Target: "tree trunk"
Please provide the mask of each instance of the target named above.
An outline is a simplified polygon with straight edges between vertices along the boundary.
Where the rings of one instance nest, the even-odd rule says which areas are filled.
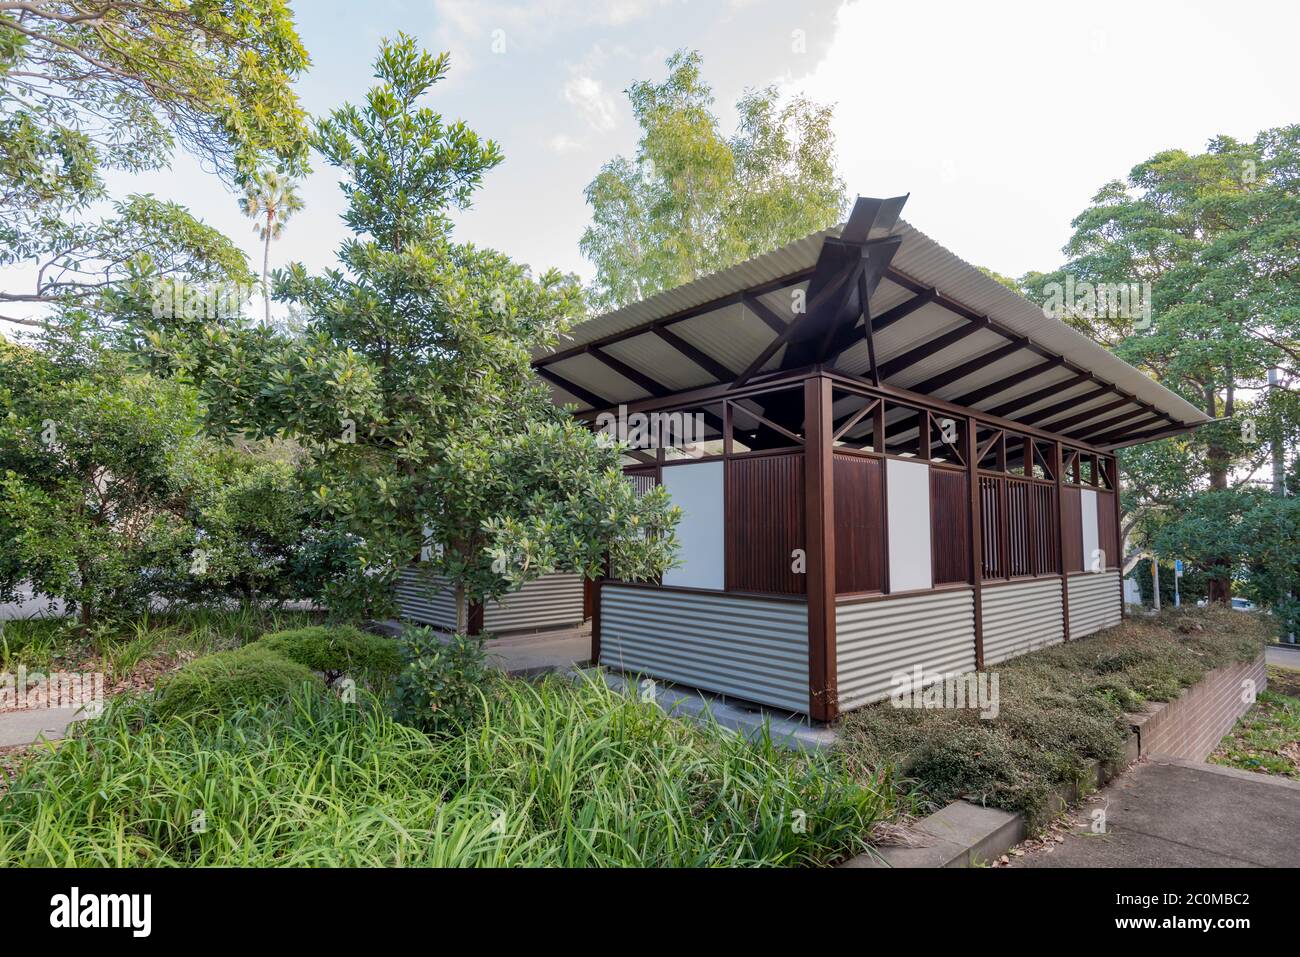
[[[264,257],[262,279],[262,288],[264,300],[265,320],[266,325],[270,327],[270,306],[268,282],[269,266],[269,247],[271,239],[271,217],[268,211],[266,236],[264,243]]]
[[[1212,439],[1207,450],[1210,489],[1227,490],[1230,455],[1226,447],[1217,439]],[[1207,582],[1207,599],[1211,602],[1227,603],[1231,596],[1231,584],[1229,562],[1225,558],[1217,559],[1207,571],[1211,574]],[[1205,389],[1206,413],[1212,417],[1217,417],[1217,395],[1214,387],[1210,385]],[[1225,414],[1232,415],[1233,395],[1229,388]]]

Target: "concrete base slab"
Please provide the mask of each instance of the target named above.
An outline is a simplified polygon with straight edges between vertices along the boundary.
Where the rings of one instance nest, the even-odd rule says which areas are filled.
[[[7,747],[31,744],[39,739],[56,740],[63,738],[69,725],[75,721],[84,720],[87,716],[80,707],[44,708],[0,713],[0,747]]]
[[[807,718],[739,704],[700,690],[658,682],[655,688],[655,703],[669,715],[703,723],[712,720],[722,727],[742,735],[748,740],[758,739],[767,730],[774,744],[793,750],[820,751],[832,747],[837,741],[836,732],[828,727],[812,724]],[[600,669],[587,669],[577,674],[588,676],[599,675],[612,689],[621,694],[640,694],[639,688],[625,675]]]
[[[536,634],[489,639],[485,644],[488,664],[513,676],[524,677],[554,672],[566,672],[577,666],[584,666],[591,661],[591,635],[588,629],[575,629],[561,632],[544,632]]]

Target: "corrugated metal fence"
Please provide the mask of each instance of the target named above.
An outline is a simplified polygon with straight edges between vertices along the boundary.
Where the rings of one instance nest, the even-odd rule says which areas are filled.
[[[841,712],[884,698],[895,688],[893,681],[895,674],[910,674],[918,664],[925,672],[960,673],[975,670],[973,591],[968,588],[957,588],[907,595],[893,596],[872,601],[840,602],[836,609],[838,701]]]
[[[774,600],[718,593],[649,588],[606,581],[601,587],[601,664],[611,668],[656,677],[793,711],[806,712],[809,704],[807,607],[803,600]]]
[[[483,630],[492,634],[580,626],[584,621],[583,578],[577,574],[555,573],[526,583],[520,591],[507,596],[500,602],[487,602],[484,608]],[[446,577],[427,575],[417,564],[402,569],[395,587],[395,597],[401,617],[446,630],[454,630],[457,620],[457,609],[454,592]]]
[[[1119,624],[1122,618],[1122,610],[1119,571],[1112,569],[1107,571],[1070,575],[1068,582],[1070,633],[1071,639],[1083,637],[1099,630]]]
[[[982,615],[984,659],[986,665],[991,665],[1042,647],[1062,642],[1063,636],[1061,580],[1056,577],[1029,579],[1000,584],[985,582],[982,588]]]

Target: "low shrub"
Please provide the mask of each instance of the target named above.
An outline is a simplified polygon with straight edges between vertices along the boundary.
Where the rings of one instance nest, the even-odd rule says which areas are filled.
[[[430,737],[395,720],[365,691],[352,706],[327,695],[300,693],[283,702],[264,701],[223,715],[219,721],[148,721],[147,703],[120,698],[56,750],[32,758],[0,800],[0,866],[563,866],[568,867],[789,866],[833,863],[864,849],[873,825],[894,815],[893,792],[878,779],[856,782],[831,756],[791,754],[761,740],[756,746],[717,728],[700,728],[668,717],[652,704],[614,694],[601,682],[572,683],[554,677],[538,684],[504,679],[492,682],[482,696],[484,713],[469,734]],[[195,812],[202,812],[205,828],[194,829]]]
[[[362,631],[352,626],[316,626],[272,633],[262,637],[256,644],[314,671],[323,673],[330,684],[343,676],[363,677],[372,681],[394,679],[403,667],[403,658],[397,641],[391,638]]]
[[[255,643],[239,649],[220,652],[197,659],[168,678],[160,685],[155,703],[155,714],[162,719],[174,717],[218,717],[238,707],[265,700],[283,701],[305,685],[321,688],[322,682],[308,667],[281,656],[268,648]]]
[[[482,713],[484,688],[492,679],[492,673],[486,664],[482,640],[460,634],[444,637],[425,627],[407,629],[400,640],[404,666],[397,679],[393,697],[394,710],[399,720],[429,733],[466,728]]]
[[[1133,619],[1093,636],[1043,649],[997,665],[1000,703],[997,716],[987,720],[968,709],[895,709],[885,702],[844,716],[841,746],[847,761],[868,773],[893,765],[905,787],[913,787],[936,808],[959,798],[1024,813],[1032,828],[1042,824],[1047,795],[1085,781],[1091,760],[1114,763],[1124,758],[1129,724],[1124,713],[1142,710],[1147,702],[1173,700],[1212,669],[1258,657],[1270,628],[1261,617],[1218,608],[1168,610],[1156,619]]]

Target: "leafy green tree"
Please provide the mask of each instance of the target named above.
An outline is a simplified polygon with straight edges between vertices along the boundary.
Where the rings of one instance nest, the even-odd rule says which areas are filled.
[[[556,408],[531,367],[532,351],[553,344],[579,306],[576,281],[551,271],[535,277],[500,253],[452,242],[448,213],[468,204],[484,173],[502,159],[496,143],[482,140],[462,122],[446,122],[425,100],[448,69],[447,55],[431,56],[405,36],[382,45],[376,64],[377,82],[361,105],[344,105],[315,124],[314,147],[342,173],[346,223],[354,234],[339,249],[340,267],[312,277],[300,263],[276,273],[277,296],[300,306],[307,326],[297,341],[242,322],[159,321],[143,340],[163,368],[194,380],[217,429],[290,438],[308,450],[316,506],[354,536],[359,573],[330,593],[335,608],[388,607],[394,575],[424,548],[433,548],[428,567],[449,576],[470,600],[500,596],[519,583],[558,569],[598,576],[608,554],[621,574],[641,578],[659,574],[671,562],[676,512],[662,492],[639,498],[621,475],[618,450]]]
[[[189,569],[175,567],[169,594],[177,598],[199,601],[236,596],[248,606],[294,599],[321,598],[326,582],[343,572],[339,564],[324,561],[314,543],[327,531],[316,524],[318,517],[303,483],[301,465],[265,454],[262,450],[209,444],[204,461],[206,480],[196,487],[185,514],[196,531],[195,549],[202,552],[201,572],[192,560]]]
[[[1199,568],[1240,581],[1246,596],[1276,613],[1283,633],[1294,633],[1300,625],[1300,548],[1300,498],[1277,496],[1260,488],[1240,490],[1208,490],[1187,500],[1182,511],[1156,531],[1151,540],[1160,554],[1181,556]]]
[[[262,272],[262,289],[265,306],[265,322],[270,324],[269,253],[271,241],[280,238],[287,220],[303,209],[303,202],[292,182],[272,169],[257,173],[247,188],[242,206],[246,215],[255,220],[255,230],[264,243],[264,254]]]
[[[225,444],[206,436],[194,388],[144,374],[126,353],[107,349],[72,325],[60,325],[40,338],[39,349],[0,340],[0,541],[0,600],[14,596],[19,585],[30,582],[40,594],[61,598],[78,613],[84,628],[105,617],[119,617],[143,610],[151,600],[208,601],[236,597],[248,603],[320,597],[328,583],[350,573],[347,544],[333,540],[332,529],[322,525],[302,480],[301,456],[285,455],[281,450]]]
[[[195,537],[186,513],[188,500],[201,468],[199,419],[193,391],[179,384],[161,382],[130,372],[119,354],[102,354],[89,363],[0,341],[0,541],[0,597],[12,598],[18,585],[30,581],[38,593],[62,598],[77,611],[84,628],[101,618],[142,608],[158,587],[157,573],[185,561]]]
[[[1263,131],[1251,143],[1218,136],[1201,155],[1167,150],[1134,167],[1126,180],[1107,183],[1074,221],[1065,267],[1051,274],[1031,273],[1020,280],[1028,295],[1045,300],[1047,283],[1064,284],[1067,276],[1092,284],[1150,284],[1150,315],[1104,302],[1075,309],[1065,319],[1131,363],[1222,421],[1199,429],[1192,437],[1168,441],[1163,449],[1128,452],[1120,456],[1128,486],[1126,507],[1137,510],[1127,524],[1148,535],[1170,517],[1160,509],[1184,509],[1191,493],[1206,488],[1223,491],[1242,485],[1271,455],[1270,437],[1294,444],[1299,425],[1294,398],[1300,379],[1300,125]],[[1223,601],[1230,593],[1232,558],[1226,551],[1211,582],[1210,596]],[[1270,366],[1282,371],[1281,385],[1269,391],[1265,379]],[[1177,502],[1168,493],[1180,488]]]
[[[178,207],[139,195],[120,202],[112,215],[93,220],[93,205],[107,198],[104,170],[139,172],[165,168],[177,142],[229,183],[242,181],[271,158],[293,173],[305,169],[308,130],[291,83],[309,63],[285,0],[100,0],[90,4],[39,0],[0,2],[0,133],[6,145],[0,160],[0,265],[29,264],[36,278],[32,288],[0,290],[0,302],[94,306],[103,292],[125,274],[153,269],[166,276],[168,264],[188,255],[201,263],[210,252],[212,237]]]
[[[782,104],[774,87],[747,92],[738,102],[739,126],[731,137],[724,136],[712,111],[713,93],[701,76],[702,58],[698,52],[678,51],[667,60],[669,75],[662,83],[636,82],[626,91],[642,133],[635,158],[617,157],[605,164],[585,192],[593,218],[580,241],[581,252],[597,267],[590,297],[599,308],[613,308],[685,283],[837,223],[848,206],[844,185],[835,170],[832,108],[798,97]]]

